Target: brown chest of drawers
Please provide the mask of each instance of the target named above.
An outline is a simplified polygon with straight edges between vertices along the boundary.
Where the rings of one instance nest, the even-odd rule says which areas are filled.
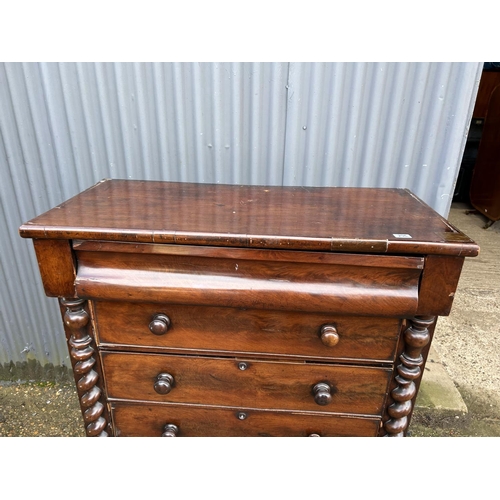
[[[400,436],[406,433],[437,316],[449,314],[464,258],[478,254],[478,246],[408,191],[394,189],[266,187],[106,180],[20,227],[21,236],[33,239],[46,294],[59,299],[87,436]]]

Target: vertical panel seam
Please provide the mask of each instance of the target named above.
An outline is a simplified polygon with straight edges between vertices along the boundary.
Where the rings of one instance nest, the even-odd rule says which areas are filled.
[[[290,74],[290,70],[291,62],[287,62],[287,78],[286,82],[285,105],[284,127],[283,144],[283,158],[282,163],[281,184],[283,187],[285,179],[286,151],[288,131],[288,116],[289,96]]]

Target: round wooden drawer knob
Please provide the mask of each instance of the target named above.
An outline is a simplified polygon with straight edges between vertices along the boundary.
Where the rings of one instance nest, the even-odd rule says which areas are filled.
[[[177,437],[178,435],[179,430],[177,426],[173,424],[166,424],[163,430],[162,437]]]
[[[170,319],[167,315],[163,314],[156,314],[153,318],[149,324],[149,328],[152,333],[156,335],[162,335],[166,333],[169,329],[171,325]]]
[[[323,325],[320,331],[320,336],[321,340],[324,345],[329,347],[333,347],[338,344],[339,340],[339,335],[335,326],[333,325]]]
[[[330,404],[332,400],[331,388],[329,384],[323,382],[316,384],[313,388],[314,397],[315,401],[318,405],[324,406]]]
[[[154,385],[154,390],[159,394],[165,395],[169,393],[172,389],[174,385],[174,377],[167,373],[161,373],[156,377],[156,381]]]

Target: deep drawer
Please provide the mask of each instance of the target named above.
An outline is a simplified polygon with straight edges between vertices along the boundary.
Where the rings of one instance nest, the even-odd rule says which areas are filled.
[[[265,310],[139,303],[100,302],[96,300],[94,307],[100,343],[104,345],[170,349],[179,352],[191,353],[204,352],[217,353],[295,356],[305,358],[356,360],[361,363],[369,361],[393,361],[400,327],[400,320],[392,318],[351,317],[325,313],[305,313]]]
[[[346,437],[359,436],[363,437],[376,436],[380,425],[380,419],[318,414],[301,414],[285,412],[278,412],[241,408],[236,409],[218,408],[206,408],[194,406],[162,405],[141,405],[121,403],[112,403],[112,412],[117,436],[130,437],[149,437],[162,436],[166,425],[176,425],[178,437],[265,437],[269,436],[284,437],[304,437],[314,435],[325,437]]]
[[[276,409],[346,413],[380,416],[385,398],[391,370],[384,368],[372,368],[356,366],[325,365],[313,363],[273,362],[239,359],[228,359],[167,355],[102,352],[105,377],[109,398],[149,401],[270,409]],[[328,390],[318,390],[319,384],[326,384]],[[317,401],[326,402],[330,398],[330,403],[323,405]],[[173,387],[166,393],[167,385]]]

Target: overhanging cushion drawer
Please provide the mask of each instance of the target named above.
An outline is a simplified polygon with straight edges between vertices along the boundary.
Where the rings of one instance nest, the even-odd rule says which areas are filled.
[[[152,302],[315,312],[326,311],[342,314],[352,314],[402,317],[415,314],[418,306],[418,286],[424,259],[417,257],[381,256],[363,256],[352,254],[331,254],[319,252],[285,252],[265,250],[236,249],[230,257],[216,249],[174,248],[164,245],[97,244],[97,242],[83,242],[76,247],[78,270],[75,284],[78,297],[99,299]]]

